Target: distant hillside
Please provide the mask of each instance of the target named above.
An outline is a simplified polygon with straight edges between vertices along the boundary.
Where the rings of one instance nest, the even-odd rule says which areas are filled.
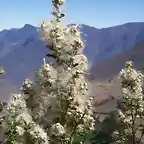
[[[40,39],[40,35],[37,28],[29,24],[25,24],[22,28],[18,29],[14,28],[13,29],[0,31],[0,65],[5,69],[6,73],[2,78],[6,83],[11,84],[19,88],[22,82],[23,82],[24,78],[33,78],[35,70],[41,66],[43,57],[45,57],[47,53],[47,49],[45,47],[45,43]],[[122,52],[126,49],[131,50],[133,46],[139,42],[144,41],[144,23],[141,22],[137,23],[129,23],[113,27],[99,29],[85,25],[80,25],[79,28],[82,34],[82,38],[85,42],[85,46],[84,53],[88,58],[89,66],[93,65],[95,69],[98,69],[97,72],[94,69],[94,73],[99,73],[101,73],[96,75],[103,78],[103,73],[104,69],[99,70],[104,65],[105,61],[116,54]],[[108,77],[111,76],[111,70],[109,73]],[[106,72],[108,71],[106,68]]]
[[[144,67],[144,41],[136,44],[130,49],[125,50],[119,53],[114,55],[107,60],[104,61],[93,65],[92,69],[91,70],[91,74],[92,72],[91,78],[97,80],[104,80],[112,78],[117,75],[124,66],[125,62],[129,60],[133,61],[135,69],[143,69]]]
[[[90,62],[96,64],[94,63],[98,63],[101,61],[106,60],[114,54],[121,52],[126,49],[131,49],[135,44],[139,42],[144,41],[144,23],[142,22],[136,22],[134,23],[128,23],[121,25],[107,28],[97,29],[93,27],[85,26],[87,25],[82,25],[81,31],[82,31],[84,36],[84,34],[86,35],[82,38],[86,40],[86,46],[85,53],[87,56]]]
[[[106,28],[98,29],[94,27],[91,27],[87,25],[83,25],[83,24],[79,25],[79,28],[82,34],[82,38],[85,42],[85,48],[84,53],[88,58],[89,64],[96,63],[100,61],[105,60],[114,54],[122,51],[125,49],[130,48],[136,44],[136,43],[144,40],[144,22],[137,22],[133,23],[127,23],[122,25]],[[33,26],[29,24],[25,24],[24,27],[18,29],[14,28],[9,30],[4,30],[0,32],[0,50],[4,49],[1,51],[0,58],[7,53],[7,54],[17,47],[16,44],[21,44],[23,45],[18,47],[25,47],[29,45],[29,43],[34,43],[34,40],[39,39],[40,35],[38,31],[38,28]]]

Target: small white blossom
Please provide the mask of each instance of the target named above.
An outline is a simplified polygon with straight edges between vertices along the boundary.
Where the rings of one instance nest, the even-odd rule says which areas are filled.
[[[25,131],[24,128],[20,127],[21,126],[16,126],[16,130],[21,137],[23,135]]]
[[[59,123],[57,123],[53,125],[51,129],[52,135],[58,136],[62,136],[65,132],[65,130],[63,126]]]

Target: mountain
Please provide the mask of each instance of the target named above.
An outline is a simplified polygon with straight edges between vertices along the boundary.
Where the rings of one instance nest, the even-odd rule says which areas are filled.
[[[144,40],[144,23],[142,22],[138,22],[136,23],[129,23],[117,26],[107,28],[97,29],[98,28],[88,26],[83,24],[79,26],[79,29],[82,33],[82,38],[85,42],[85,48],[84,53],[88,58],[89,64],[95,63],[106,59],[110,57],[112,54],[120,52],[127,48],[131,48],[133,46],[138,42]],[[38,39],[40,36],[38,30],[38,28],[28,24],[25,24],[23,28],[18,29],[14,28],[9,30],[4,30],[0,32],[0,50],[2,49],[3,45],[5,45],[5,49],[9,49],[10,52],[13,48],[10,47],[15,47],[15,44],[20,43],[20,44],[25,43],[31,39],[31,40]]]
[[[87,56],[90,63],[96,63],[107,59],[112,56],[112,55],[120,52],[126,49],[129,49],[133,47],[136,43],[144,40],[144,23],[142,22],[137,23],[133,22],[135,23],[128,23],[121,25],[107,28],[97,29],[93,27],[85,26],[87,25],[82,25],[82,28],[80,29],[83,33],[82,37],[86,42],[86,46],[85,53]]]
[[[144,41],[143,41],[135,44],[131,49],[127,49],[117,54],[115,54],[108,59],[102,62],[97,63],[92,66],[91,72],[92,74],[89,79],[91,87],[91,95],[94,96],[95,102],[103,100],[111,97],[111,96],[115,98],[102,105],[96,108],[96,111],[100,111],[107,112],[111,110],[114,110],[116,107],[117,99],[118,101],[121,96],[121,90],[120,83],[120,79],[117,77],[121,69],[123,69],[126,61],[131,60],[133,63],[134,68],[141,71],[143,75],[144,73]],[[100,84],[99,82],[100,80]]]
[[[102,62],[94,64],[92,68],[91,69],[91,74],[92,72],[91,78],[99,81],[109,79],[115,77],[119,73],[122,68],[124,68],[125,62],[130,60],[131,61],[133,62],[134,68],[138,69],[144,69],[144,41],[143,41],[136,43],[131,49],[127,49],[117,54],[115,54],[108,59]]]
[[[20,28],[13,28],[9,30],[7,30],[5,29],[0,32],[0,40],[6,42],[12,43],[19,42],[23,41],[29,36],[36,38],[40,35],[38,33],[38,28],[33,26],[29,24],[25,24],[24,27]]]
[[[0,31],[0,65],[5,69],[6,73],[4,76],[1,76],[1,79],[7,83],[15,87],[20,87],[25,77],[26,78],[34,78],[34,74],[35,70],[41,66],[43,57],[45,57],[47,53],[47,49],[45,47],[45,43],[41,40],[40,35],[38,31],[38,28],[28,24],[25,24],[24,27],[18,29],[13,27],[13,29]],[[124,51],[125,50],[131,50],[133,46],[139,42],[144,41],[144,23],[140,22],[136,23],[129,23],[113,27],[99,29],[85,25],[79,25],[79,29],[82,35],[82,39],[85,41],[85,45],[84,54],[88,57],[89,67],[93,67],[97,68],[97,65],[101,64],[105,61],[112,57],[116,54]]]

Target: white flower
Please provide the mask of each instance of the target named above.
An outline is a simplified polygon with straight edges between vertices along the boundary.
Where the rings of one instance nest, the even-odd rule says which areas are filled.
[[[27,124],[31,123],[32,122],[32,118],[30,114],[29,116],[29,112],[28,114],[26,111],[16,117],[16,121],[18,122],[22,122],[23,121]]]
[[[27,79],[25,79],[24,82],[25,85],[29,84],[29,80]]]
[[[114,131],[112,135],[114,137],[118,136],[119,134],[119,132],[118,131]]]
[[[87,87],[87,83],[84,83],[84,86]]]
[[[79,59],[83,62],[87,62],[87,57],[85,55],[81,55],[81,59]]]
[[[49,144],[48,143],[48,139],[47,135],[42,128],[38,125],[33,124],[33,128],[31,129],[30,133],[35,139],[40,138],[45,141],[45,143]]]
[[[69,66],[67,70],[70,71],[71,71],[71,68]]]
[[[73,114],[71,112],[67,112],[67,115],[70,116]]]
[[[30,88],[31,86],[31,84],[27,84],[27,88]]]
[[[91,101],[95,98],[92,97],[90,97],[89,100]]]
[[[52,135],[59,136],[63,135],[65,133],[65,129],[64,128],[60,123],[57,123],[53,125],[51,129]]]
[[[125,116],[120,109],[119,111],[118,109],[118,113],[121,118],[125,118]]]
[[[50,71],[50,67],[49,64],[45,63],[47,64],[44,64],[44,68],[46,71]]]
[[[18,126],[16,126],[16,130],[19,135],[22,136],[23,135],[25,131],[22,127]]]
[[[77,132],[82,133],[84,130],[84,125],[83,124],[79,124],[77,127]]]
[[[138,109],[139,112],[143,112],[144,111],[144,107],[143,109],[142,107]]]
[[[83,89],[84,89],[84,86],[81,85],[80,88]]]

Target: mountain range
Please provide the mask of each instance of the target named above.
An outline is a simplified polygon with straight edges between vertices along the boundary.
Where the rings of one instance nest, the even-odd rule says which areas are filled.
[[[135,22],[131,23],[127,23],[122,25],[106,28],[99,29],[82,24],[78,27],[81,32],[82,39],[84,40],[85,44],[84,54],[87,56],[89,65],[90,76],[90,80],[105,80],[113,77],[118,74],[121,68],[124,67],[124,62],[127,60],[133,60],[137,68],[142,68],[144,63],[144,22]],[[9,30],[4,30],[0,31],[0,65],[5,69],[6,73],[1,78],[0,85],[6,85],[0,87],[0,91],[4,90],[0,95],[1,98],[5,99],[7,95],[9,95],[11,90],[13,92],[17,91],[20,86],[25,78],[29,78],[33,79],[35,70],[39,68],[43,62],[43,57],[45,57],[47,53],[47,49],[46,49],[45,44],[41,39],[38,27],[33,26],[29,24],[25,24],[22,28],[13,28]],[[3,89],[7,86],[7,88]]]
[[[91,69],[91,74],[92,72],[91,78],[94,80],[98,80],[100,81],[108,79],[112,79],[115,75],[119,73],[122,68],[124,68],[125,62],[130,60],[131,61],[133,62],[134,69],[135,68],[139,70],[143,70],[144,68],[144,41],[143,41],[136,43],[131,49],[127,49],[122,51],[122,52],[115,54],[106,60],[105,60],[100,63],[95,63]]]

